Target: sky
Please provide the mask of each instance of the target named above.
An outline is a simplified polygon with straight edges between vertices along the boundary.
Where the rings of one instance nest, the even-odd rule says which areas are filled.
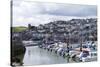
[[[74,4],[58,3],[52,3],[40,2],[24,1],[14,0],[16,1],[13,1],[12,9],[13,15],[12,13],[13,21],[12,25],[15,26],[27,26],[29,23],[35,26],[38,26],[40,24],[45,24],[51,22],[49,21],[58,20],[68,20],[72,18],[78,18],[89,17],[93,17],[97,16],[97,6],[95,5],[80,5]]]

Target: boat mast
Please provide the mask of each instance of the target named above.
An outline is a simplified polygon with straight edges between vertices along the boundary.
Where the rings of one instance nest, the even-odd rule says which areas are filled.
[[[82,37],[83,39],[82,32],[82,23],[79,25],[81,26],[80,29],[81,36],[80,37],[80,50],[82,53],[82,44],[83,40]]]

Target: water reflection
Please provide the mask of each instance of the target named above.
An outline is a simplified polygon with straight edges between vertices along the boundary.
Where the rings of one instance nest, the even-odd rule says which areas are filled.
[[[39,48],[37,47],[39,46],[33,46],[31,47],[26,47],[26,51],[23,61],[25,66],[26,65],[35,65],[48,64],[54,64],[67,63],[67,59],[65,59],[62,57],[52,52]]]
[[[28,50],[28,54],[30,57],[31,52],[30,51],[32,50]]]

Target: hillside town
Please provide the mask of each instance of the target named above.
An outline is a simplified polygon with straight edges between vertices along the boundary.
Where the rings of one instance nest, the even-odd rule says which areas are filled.
[[[95,18],[90,18],[88,19],[72,19],[68,21],[59,20],[53,21],[43,25],[41,24],[38,26],[31,26],[31,24],[28,24],[28,29],[22,32],[18,32],[20,33],[19,36],[21,36],[22,41],[23,40],[27,40],[25,41],[29,40],[36,41],[40,41],[38,42],[36,43],[40,43],[41,46],[42,44],[41,42],[53,43],[60,42],[64,43],[65,42],[66,44],[66,40],[67,42],[69,38],[71,44],[74,43],[79,43],[81,38],[82,38],[83,42],[90,41],[97,41],[97,19]],[[16,33],[16,31],[14,35],[18,34]]]

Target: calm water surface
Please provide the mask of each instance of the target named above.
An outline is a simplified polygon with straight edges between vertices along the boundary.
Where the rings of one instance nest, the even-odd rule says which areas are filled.
[[[62,57],[58,55],[53,52],[48,51],[44,49],[38,48],[38,46],[32,46],[30,47],[26,47],[26,51],[23,61],[24,64],[22,65],[35,65],[48,64],[54,64],[67,63],[67,59],[65,59]]]

